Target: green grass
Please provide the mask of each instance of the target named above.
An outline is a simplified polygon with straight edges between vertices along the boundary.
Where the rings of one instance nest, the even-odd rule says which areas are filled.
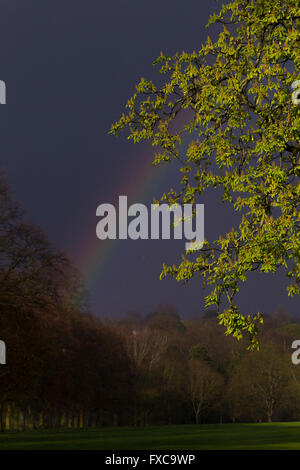
[[[157,426],[141,428],[127,427],[113,427],[96,429],[76,430],[52,430],[20,432],[14,432],[0,434],[0,450],[58,450],[62,449],[73,450],[146,450],[151,449],[174,450],[191,450],[204,449],[208,450],[227,449],[300,449],[300,421],[291,423],[233,424],[211,425],[197,425]]]

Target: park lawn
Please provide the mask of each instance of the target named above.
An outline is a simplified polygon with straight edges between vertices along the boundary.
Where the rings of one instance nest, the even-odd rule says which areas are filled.
[[[0,433],[0,450],[130,450],[149,450],[153,449],[170,450],[186,450],[261,449],[300,449],[300,422],[283,423],[236,424],[202,425],[180,425],[143,427],[139,428],[131,427],[107,427],[95,429],[63,430],[49,430]]]

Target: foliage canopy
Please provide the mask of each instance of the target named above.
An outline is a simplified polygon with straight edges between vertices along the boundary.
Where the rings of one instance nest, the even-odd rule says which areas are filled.
[[[221,188],[223,201],[229,201],[241,217],[238,226],[214,241],[205,240],[203,250],[183,255],[180,265],[164,266],[161,277],[172,275],[179,281],[187,281],[196,274],[200,275],[205,285],[212,285],[212,290],[206,298],[206,306],[218,305],[220,322],[226,327],[226,332],[240,339],[245,331],[249,334],[250,348],[257,347],[257,329],[262,320],[260,313],[246,317],[238,308],[235,296],[250,271],[275,272],[280,268],[284,268],[289,279],[287,289],[290,296],[300,293],[300,242],[299,221],[300,177],[299,140],[300,108],[292,103],[292,83],[299,78],[300,53],[299,36],[300,9],[298,0],[235,0],[221,7],[220,13],[211,15],[208,25],[221,24],[221,32],[214,43],[209,36],[199,51],[178,53],[172,57],[162,53],[154,63],[159,66],[163,81],[162,87],[142,77],[134,94],[128,101],[126,113],[110,129],[116,136],[123,127],[129,130],[129,138],[136,143],[149,139],[157,149],[153,165],[176,160],[180,163],[181,183],[179,190],[169,189],[161,198],[168,203],[195,203],[208,188]],[[190,134],[190,142],[186,152],[182,153],[182,138]],[[186,113],[186,125],[178,127],[177,115]],[[224,309],[220,308],[223,297],[228,304]]]

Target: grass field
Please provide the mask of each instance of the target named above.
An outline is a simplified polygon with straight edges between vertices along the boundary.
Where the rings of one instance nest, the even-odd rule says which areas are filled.
[[[151,449],[174,450],[246,449],[300,449],[300,422],[294,423],[231,424],[213,425],[184,425],[137,428],[131,427],[114,427],[82,430],[36,431],[0,434],[0,450],[102,450],[146,450]]]

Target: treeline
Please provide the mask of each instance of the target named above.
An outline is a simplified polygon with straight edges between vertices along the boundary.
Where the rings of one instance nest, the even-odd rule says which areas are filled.
[[[182,321],[173,307],[160,306],[157,311],[145,318],[137,314],[129,314],[114,327],[124,336],[128,354],[134,367],[135,375],[135,411],[132,421],[135,425],[187,423],[252,422],[279,420],[300,420],[300,366],[293,365],[291,359],[291,343],[300,336],[300,324],[291,319],[288,313],[281,308],[275,315],[264,317],[264,325],[259,338],[261,347],[260,351],[249,351],[247,339],[240,341],[224,335],[224,329],[219,325],[216,313],[211,311],[199,317]]]
[[[130,362],[125,350],[122,338],[109,325],[105,326],[94,316],[89,313],[86,293],[79,275],[65,256],[49,243],[42,230],[25,222],[24,214],[11,195],[5,179],[1,177],[0,184],[0,339],[5,342],[7,351],[7,363],[0,366],[0,429],[23,429],[28,427],[85,426],[128,422],[130,418],[129,410],[133,399],[133,375]]]
[[[137,313],[130,313],[119,319],[107,318],[102,322],[89,312],[87,295],[80,277],[63,253],[51,245],[41,230],[25,222],[24,214],[11,195],[5,179],[0,177],[0,339],[6,342],[8,364],[0,366],[0,430],[48,427],[81,427],[111,425],[136,425],[249,421],[300,420],[300,367],[291,363],[291,343],[300,337],[300,324],[296,323],[282,310],[271,317],[265,316],[265,323],[260,334],[261,351],[256,352],[247,351],[247,337],[242,342],[225,336],[214,312],[207,312],[196,318],[183,320],[172,306],[159,306],[155,312],[144,317]]]

